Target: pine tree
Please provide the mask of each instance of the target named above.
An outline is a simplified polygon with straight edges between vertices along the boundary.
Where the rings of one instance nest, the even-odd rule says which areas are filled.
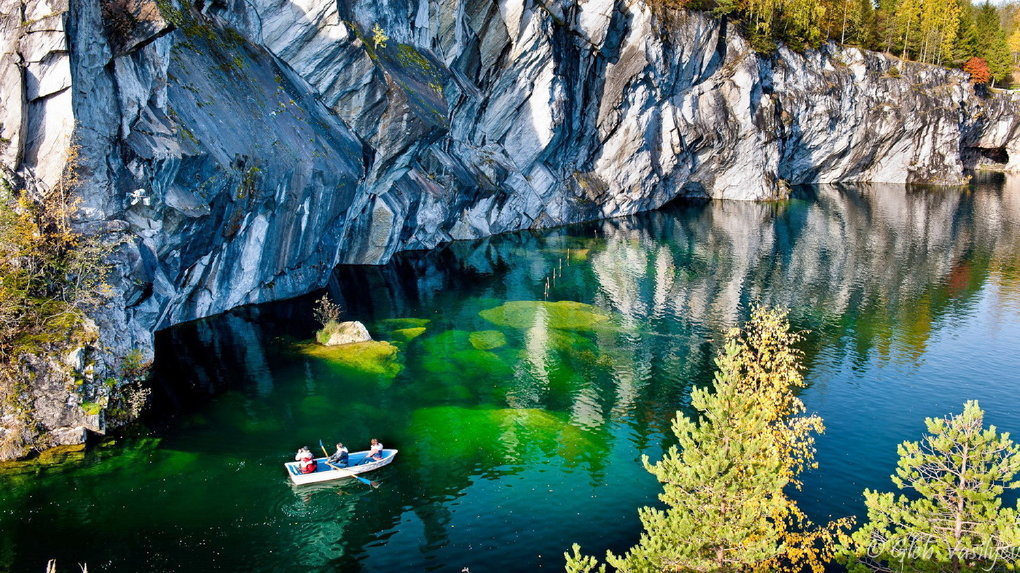
[[[967,61],[978,53],[978,32],[974,16],[974,10],[969,1],[970,0],[959,0],[959,15],[956,39],[954,45],[952,58],[954,62],[960,65]]]
[[[977,50],[975,55],[986,60],[993,77],[994,82],[1004,82],[1008,80],[1012,71],[1012,59],[1010,55],[1005,33],[1001,28],[999,16],[996,8],[986,1],[982,6],[977,9],[975,20],[977,31]]]
[[[898,47],[898,35],[896,31],[896,27],[895,14],[897,6],[896,0],[879,0],[878,5],[875,11],[875,26],[878,43],[878,48],[886,52],[892,52],[893,48]]]
[[[1014,478],[1020,470],[1020,447],[1010,440],[1007,433],[999,434],[994,426],[984,429],[982,411],[975,401],[965,403],[963,413],[952,417],[925,420],[929,434],[919,442],[905,442],[898,447],[900,458],[893,481],[899,489],[913,490],[913,498],[868,490],[864,492],[869,522],[853,535],[853,543],[847,561],[852,572],[880,571],[951,572],[999,571],[1013,567],[1020,555],[1020,510],[1000,507],[1003,490],[1020,487]]]
[[[841,520],[821,528],[813,526],[786,493],[788,486],[799,487],[798,474],[814,465],[813,434],[824,429],[819,416],[804,416],[804,405],[793,393],[804,384],[800,369],[801,354],[793,347],[799,336],[791,332],[784,312],[757,309],[742,332],[732,331],[716,364],[718,368],[711,390],[703,388],[692,391],[692,404],[701,414],[699,422],[680,414],[671,427],[680,442],[669,449],[661,461],[652,465],[646,457],[643,464],[665,487],[660,499],[668,509],[646,507],[638,510],[644,531],[638,544],[622,556],[607,554],[608,564],[622,571],[677,571],[710,572],[822,570],[849,521]],[[566,555],[570,571],[592,571],[597,563],[590,557],[583,556],[576,547],[573,555]]]
[[[865,48],[871,48],[875,43],[874,37],[875,31],[875,11],[871,0],[839,0],[839,2],[827,9],[838,18],[838,25],[829,36],[842,44],[849,45],[855,45]]]
[[[872,0],[856,0],[856,7],[854,25],[852,32],[847,41],[866,49],[876,49],[878,45],[876,13]]]

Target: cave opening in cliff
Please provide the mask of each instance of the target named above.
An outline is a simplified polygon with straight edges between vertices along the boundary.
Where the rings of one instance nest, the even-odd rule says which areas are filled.
[[[987,165],[991,164],[1000,165],[1005,165],[1009,163],[1009,154],[1005,147],[980,147],[974,148],[980,157],[980,164]]]

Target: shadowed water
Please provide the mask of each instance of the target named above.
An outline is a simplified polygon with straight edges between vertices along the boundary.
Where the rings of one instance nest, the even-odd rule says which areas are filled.
[[[669,425],[677,410],[687,408],[691,386],[711,380],[712,358],[725,332],[745,318],[754,303],[789,307],[795,328],[811,330],[804,341],[810,386],[802,393],[809,410],[824,417],[828,432],[817,440],[819,469],[808,473],[798,497],[811,518],[863,514],[862,489],[890,489],[898,442],[920,437],[924,417],[961,411],[964,400],[979,399],[990,422],[1015,433],[1020,430],[1018,335],[1020,327],[1020,182],[987,179],[966,190],[909,191],[897,186],[833,187],[800,191],[795,199],[777,204],[719,203],[674,206],[656,213],[535,233],[517,233],[400,256],[385,267],[341,267],[329,289],[349,318],[362,321],[383,345],[323,353],[307,343],[316,329],[311,313],[315,296],[243,309],[173,328],[158,335],[152,411],[142,428],[60,463],[19,464],[0,474],[0,571],[41,571],[48,558],[58,558],[64,571],[86,561],[91,571],[507,570],[562,569],[562,553],[577,541],[590,553],[625,549],[639,538],[638,506],[655,503],[659,485],[639,464],[642,454],[656,459],[672,441]],[[364,449],[372,436],[401,451],[394,464],[368,475],[379,488],[351,481],[291,487],[282,467],[298,446],[345,441],[352,450]]]

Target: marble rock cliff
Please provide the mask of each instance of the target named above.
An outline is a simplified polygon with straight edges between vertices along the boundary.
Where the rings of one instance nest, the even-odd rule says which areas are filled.
[[[654,209],[680,196],[757,200],[782,196],[790,184],[845,181],[960,184],[974,167],[1020,168],[1018,101],[1010,95],[978,97],[960,72],[908,63],[884,55],[830,46],[801,55],[782,49],[769,58],[756,55],[732,25],[696,13],[658,14],[641,1],[286,0],[0,0],[0,165],[8,182],[32,191],[59,178],[69,145],[81,146],[81,230],[104,234],[117,244],[110,301],[95,316],[102,342],[65,360],[86,382],[74,386],[44,375],[24,396],[36,405],[34,429],[24,442],[42,445],[80,441],[87,431],[103,432],[107,423],[102,411],[82,412],[81,404],[106,404],[120,386],[99,383],[133,348],[150,357],[153,331],[246,304],[298,295],[324,285],[336,264],[380,264],[398,251],[525,228],[539,228]]]

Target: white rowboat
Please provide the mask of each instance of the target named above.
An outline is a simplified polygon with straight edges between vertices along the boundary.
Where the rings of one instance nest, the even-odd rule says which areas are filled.
[[[292,482],[299,485],[320,482],[349,477],[374,470],[389,464],[399,451],[395,449],[385,449],[381,451],[382,459],[377,461],[368,458],[369,451],[363,451],[350,453],[347,467],[338,466],[338,469],[326,464],[327,457],[316,458],[316,471],[304,475],[299,468],[299,461],[285,463],[284,466]]]

